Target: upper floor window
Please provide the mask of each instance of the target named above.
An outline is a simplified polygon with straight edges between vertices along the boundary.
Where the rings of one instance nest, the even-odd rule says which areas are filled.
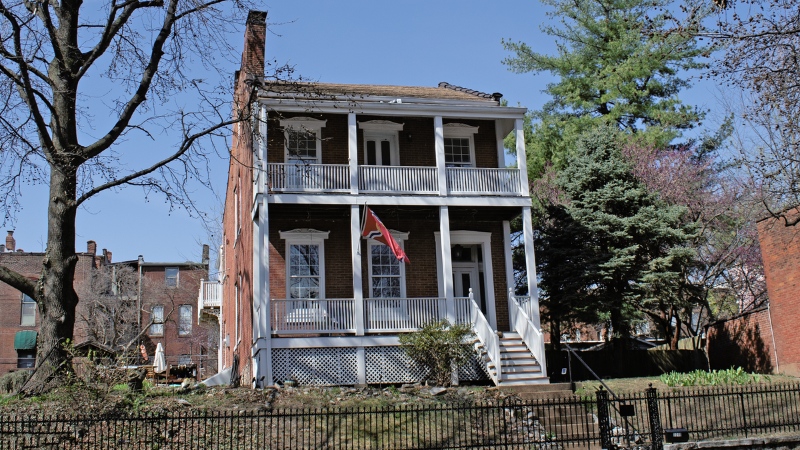
[[[177,267],[165,268],[165,283],[167,287],[177,287],[179,282],[179,270]]]
[[[280,123],[285,131],[285,163],[321,163],[321,154],[322,150],[321,141],[321,129],[325,127],[326,121],[307,117],[298,117],[281,120]]]
[[[449,123],[443,125],[444,137],[445,161],[446,166],[451,167],[475,167],[475,161],[474,136],[478,131],[478,127],[473,127],[465,124],[457,123]]]
[[[192,305],[179,305],[178,330],[178,334],[181,336],[191,335],[192,331]]]
[[[151,310],[151,319],[152,323],[150,327],[150,335],[155,336],[162,336],[164,333],[164,307],[160,305],[154,305]]]
[[[36,308],[37,306],[35,300],[25,294],[22,294],[21,319],[20,326],[35,326],[36,312]]]

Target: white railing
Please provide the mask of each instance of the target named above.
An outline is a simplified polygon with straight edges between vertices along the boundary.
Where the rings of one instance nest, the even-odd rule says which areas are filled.
[[[359,192],[380,192],[426,194],[434,194],[439,192],[437,167],[413,167],[391,166],[359,166]]]
[[[220,308],[222,300],[222,284],[218,281],[211,281],[201,280],[200,288],[198,298],[198,313],[202,310],[208,308]]]
[[[328,333],[355,333],[354,299],[271,299],[272,331],[277,334],[305,334]]]
[[[499,338],[481,311],[478,304],[476,302],[471,288],[470,287],[469,297],[471,308],[472,324],[473,330],[484,348],[490,360],[495,366],[495,373],[489,372],[495,384],[499,384],[501,377],[502,371],[500,355],[500,347]]]
[[[519,335],[533,354],[540,366],[542,374],[546,374],[546,363],[544,337],[540,329],[537,328],[531,318],[539,312],[534,310],[534,304],[529,296],[514,297],[513,288],[509,288],[509,297],[511,298],[509,315],[512,327]]]
[[[511,168],[446,168],[448,190],[450,194],[471,194],[478,193],[484,195],[521,195],[521,189],[519,169]]]
[[[366,298],[365,303],[365,332],[406,332],[419,330],[427,324],[443,319],[445,315],[444,304],[444,299],[436,298]]]
[[[455,313],[455,324],[472,324],[472,304],[469,297],[457,297],[454,299]]]
[[[273,191],[300,192],[349,192],[350,186],[349,165],[343,164],[290,164],[270,163],[267,168],[268,174],[269,188]]]

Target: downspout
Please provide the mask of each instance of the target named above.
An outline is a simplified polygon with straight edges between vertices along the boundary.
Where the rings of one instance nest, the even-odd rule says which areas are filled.
[[[772,339],[772,346],[775,359],[775,374],[780,373],[779,367],[779,363],[777,349],[775,341],[774,333],[774,329],[771,316],[771,306],[769,301],[767,305],[768,318],[769,320]]]
[[[141,330],[142,314],[141,302],[142,296],[142,265],[144,261],[143,256],[139,255],[137,264],[138,272],[137,295],[137,333],[139,337],[137,339],[137,347],[141,348],[141,340],[142,328]]]

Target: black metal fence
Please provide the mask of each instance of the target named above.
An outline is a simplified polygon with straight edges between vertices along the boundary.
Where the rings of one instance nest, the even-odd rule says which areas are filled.
[[[238,413],[205,412],[92,416],[44,416],[30,417],[0,416],[0,449],[34,448],[141,449],[193,449],[204,448],[237,449],[387,449],[466,448],[529,449],[598,448],[661,449],[664,429],[685,428],[692,440],[800,432],[800,385],[761,385],[747,387],[661,392],[651,388],[644,393],[610,398],[608,391],[598,391],[595,396],[540,400],[429,406],[398,406],[385,408],[298,410],[280,410]]]

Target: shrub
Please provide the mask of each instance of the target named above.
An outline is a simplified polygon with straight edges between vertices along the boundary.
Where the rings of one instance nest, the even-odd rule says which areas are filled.
[[[468,337],[472,335],[471,325],[458,324],[453,326],[444,320],[426,325],[419,332],[400,335],[399,339],[402,347],[406,354],[415,361],[427,367],[430,371],[428,379],[441,386],[450,385],[453,370],[465,364],[473,353],[472,349],[469,344],[465,342]]]
[[[20,371],[11,372],[0,377],[0,393],[7,394],[17,393],[20,389],[27,381],[31,375],[31,371],[27,370],[22,370]]]

